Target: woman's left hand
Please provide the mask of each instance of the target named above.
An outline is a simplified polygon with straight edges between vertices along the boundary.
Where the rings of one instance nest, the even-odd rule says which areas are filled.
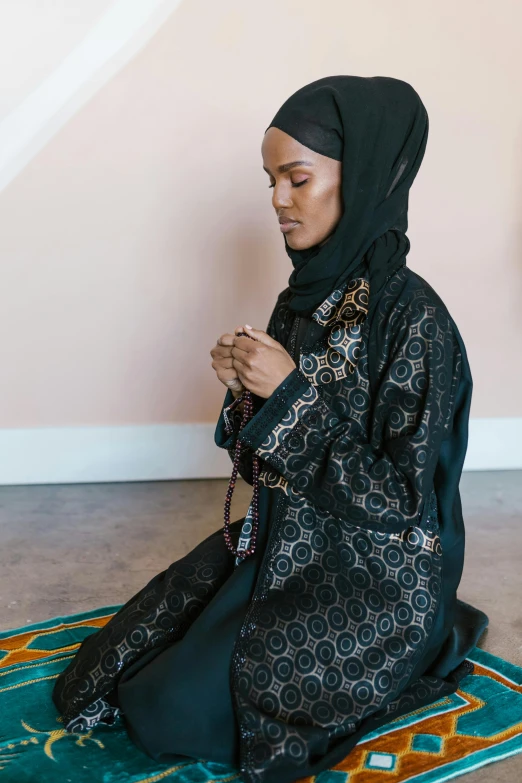
[[[233,365],[244,387],[253,393],[265,399],[271,396],[273,392],[297,366],[283,346],[263,331],[244,326],[236,328],[235,332],[243,331],[255,339],[244,336],[236,336],[231,351]]]

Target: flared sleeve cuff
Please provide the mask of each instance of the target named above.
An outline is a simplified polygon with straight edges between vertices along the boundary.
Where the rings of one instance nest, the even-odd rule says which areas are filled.
[[[241,411],[236,410],[241,402],[241,398],[235,398],[231,390],[227,389],[225,397],[215,431],[214,436],[214,441],[217,446],[221,448],[228,449],[235,448],[238,433],[240,428],[242,417]],[[257,413],[264,406],[265,400],[253,393],[252,397],[254,413]]]
[[[266,400],[262,408],[248,423],[239,434],[239,440],[266,461],[270,462],[270,455],[276,451],[285,437],[289,435],[302,416],[319,398],[318,391],[302,373],[297,366],[281,383]]]
[[[231,418],[231,406],[237,401],[230,389],[227,390],[215,431],[214,437],[214,441],[217,446],[221,448],[227,449],[232,447],[236,441],[237,433],[234,428],[234,424]]]

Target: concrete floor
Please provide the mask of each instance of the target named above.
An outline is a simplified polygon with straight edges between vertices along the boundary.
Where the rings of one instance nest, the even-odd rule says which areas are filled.
[[[222,525],[224,499],[228,483],[225,479],[137,483],[18,486],[0,488],[0,631],[105,605],[123,603],[154,575],[195,546],[201,539]],[[522,471],[463,473],[461,487],[466,526],[466,560],[458,597],[485,611],[491,621],[479,644],[482,648],[522,666]],[[466,783],[522,781],[522,754],[466,774]],[[251,496],[251,487],[238,480],[230,518],[235,519],[244,515]]]

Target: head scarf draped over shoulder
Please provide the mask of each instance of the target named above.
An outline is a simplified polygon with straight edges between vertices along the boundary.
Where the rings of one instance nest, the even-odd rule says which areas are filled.
[[[387,277],[404,264],[410,245],[406,232],[409,190],[421,165],[428,136],[428,115],[420,97],[408,83],[394,78],[339,75],[319,79],[299,89],[285,101],[268,127],[277,127],[313,151],[342,162],[342,192],[343,214],[326,243],[301,250],[292,249],[285,240],[286,251],[295,267],[288,280],[292,295],[288,306],[299,314],[310,316],[331,292],[356,275],[361,268],[368,267],[370,282],[370,314],[374,309]]]

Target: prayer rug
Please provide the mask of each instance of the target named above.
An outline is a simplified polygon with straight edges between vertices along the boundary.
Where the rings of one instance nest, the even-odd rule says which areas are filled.
[[[0,633],[0,783],[152,783],[165,780],[169,783],[221,783],[240,779],[237,770],[225,765],[180,757],[179,763],[159,764],[137,749],[128,737],[121,719],[113,726],[100,725],[83,734],[69,734],[62,728],[61,719],[50,698],[55,678],[73,656],[81,641],[106,623],[120,606],[108,606],[84,613],[62,617]],[[401,717],[365,736],[352,750],[343,762],[313,778],[300,779],[307,783],[439,783],[522,751],[522,668],[475,647],[469,658],[475,665],[475,672],[462,679],[456,692],[430,705]]]

